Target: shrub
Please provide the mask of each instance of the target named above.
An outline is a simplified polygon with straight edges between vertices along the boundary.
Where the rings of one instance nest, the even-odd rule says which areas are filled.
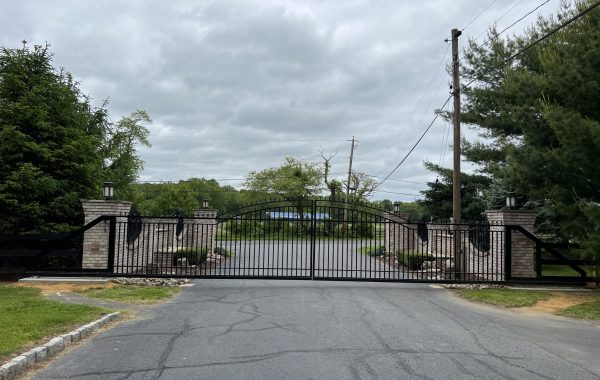
[[[229,252],[224,248],[220,246],[219,247],[215,247],[213,252],[218,255],[226,257],[228,257],[232,254]]]
[[[399,263],[404,266],[412,270],[421,270],[422,266],[425,261],[433,261],[434,257],[431,255],[410,250],[401,250],[396,253],[396,257]]]
[[[176,265],[178,259],[185,258],[187,259],[187,263],[191,265],[196,265],[200,264],[206,260],[208,255],[208,249],[205,247],[193,247],[189,248],[185,248],[178,251],[174,253],[173,260],[173,265]]]

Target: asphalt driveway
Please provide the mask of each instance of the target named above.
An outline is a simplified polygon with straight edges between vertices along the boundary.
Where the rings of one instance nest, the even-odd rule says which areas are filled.
[[[65,353],[44,369],[33,375],[37,379],[71,378],[80,379],[395,379],[483,379],[600,379],[600,324],[550,316],[525,316],[467,303],[453,297],[448,291],[418,284],[298,281],[236,280],[197,280],[169,303],[146,310],[138,319],[125,322]]]

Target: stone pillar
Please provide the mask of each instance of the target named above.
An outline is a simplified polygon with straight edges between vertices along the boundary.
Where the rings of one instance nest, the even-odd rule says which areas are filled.
[[[511,235],[511,269],[512,277],[528,278],[535,277],[535,243],[518,231],[513,231]],[[535,210],[513,210],[508,209],[500,210],[486,211],[487,218],[490,223],[490,231],[504,230],[504,226],[509,225],[517,225],[522,227],[533,234],[534,225],[537,214]],[[499,248],[492,245],[491,249],[494,253],[504,255],[506,247]],[[500,244],[504,245],[504,240]]]
[[[189,247],[198,247],[207,248],[208,252],[211,254],[215,247],[217,223],[216,218],[217,214],[217,210],[211,209],[197,209],[193,211],[194,219],[186,220],[187,225],[186,238]]]
[[[403,248],[409,249],[408,242],[410,240],[408,234],[414,231],[408,229],[408,214],[398,213],[384,213],[384,217],[386,221],[385,226],[385,250],[388,254],[395,255],[397,251]],[[412,239],[413,243],[414,239]]]
[[[101,222],[95,226],[87,230],[84,235],[83,248],[82,269],[93,270],[93,269],[102,270],[108,269],[109,220],[105,222]],[[81,200],[84,213],[84,222],[86,225],[101,216],[123,216],[129,213],[132,205],[131,202],[108,200]],[[117,239],[116,244],[120,245]]]

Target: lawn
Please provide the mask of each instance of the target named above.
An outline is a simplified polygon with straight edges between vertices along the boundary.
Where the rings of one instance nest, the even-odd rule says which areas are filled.
[[[485,303],[509,308],[518,307],[531,306],[540,301],[550,298],[552,294],[542,291],[536,291],[502,288],[501,288],[499,289],[466,289],[458,290],[457,293],[463,297],[472,301]]]
[[[50,337],[66,333],[79,326],[97,319],[111,311],[103,308],[81,305],[65,304],[48,300],[42,296],[40,290],[32,288],[0,285],[0,362],[12,355],[35,345]]]
[[[545,276],[573,277],[580,277],[580,274],[573,269],[567,265],[543,264],[542,269],[542,275]],[[587,272],[588,277],[593,277],[594,275],[593,267],[588,265],[580,265],[581,269]]]
[[[119,285],[111,288],[93,288],[77,291],[83,294],[90,297],[121,302],[130,303],[149,304],[158,302],[167,299],[171,297],[180,291],[179,287],[138,286],[136,285]]]
[[[556,314],[558,315],[582,319],[600,319],[600,299],[595,301],[581,304],[573,306],[557,311]]]
[[[367,246],[363,246],[358,249],[359,253],[371,256],[379,256],[384,254],[385,250],[385,246],[383,245],[371,245]]]

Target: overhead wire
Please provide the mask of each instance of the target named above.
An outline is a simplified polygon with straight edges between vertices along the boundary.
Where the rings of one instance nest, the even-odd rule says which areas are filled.
[[[519,50],[492,67],[485,71],[477,77],[472,79],[466,84],[461,86],[461,90],[466,88],[477,80],[481,80],[483,76],[502,67],[507,63],[513,59],[527,51],[554,34],[577,20],[593,10],[599,6],[600,6],[600,0],[587,8],[559,25]]]
[[[477,15],[466,24],[461,30],[462,31],[463,31],[469,26],[486,12],[497,0],[493,0]]]
[[[483,43],[476,45],[476,48],[480,48],[485,46],[504,33],[510,29],[536,11],[543,6],[550,2],[550,0],[547,0],[537,6],[533,9],[529,11],[521,17],[508,26],[503,29],[499,32],[495,33],[492,37],[487,39]],[[476,39],[479,38],[480,34]],[[482,34],[486,32],[484,30],[484,32]]]
[[[500,63],[485,71],[482,75],[484,75],[492,71],[497,69],[516,57],[525,52],[544,40],[565,27],[574,22],[600,5],[600,0],[579,13],[559,25],[535,40],[526,46],[520,49],[515,53],[505,59]],[[410,155],[422,140],[423,138],[431,128],[439,115],[435,115],[432,121],[425,130],[421,136],[403,158],[387,176],[375,186],[374,190],[381,186],[404,162]],[[461,89],[465,88],[477,80],[477,78],[475,78],[465,85],[461,86]],[[448,103],[452,97],[452,94],[440,108],[443,109]]]

